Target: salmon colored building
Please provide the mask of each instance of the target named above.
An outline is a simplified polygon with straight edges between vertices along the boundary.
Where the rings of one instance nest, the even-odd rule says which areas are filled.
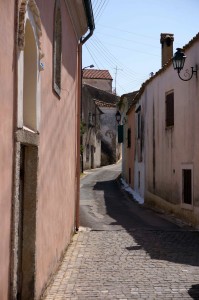
[[[92,35],[94,28],[94,21],[91,0],[19,0],[13,1],[9,0],[1,2],[0,19],[0,35],[1,39],[0,56],[1,106],[0,115],[1,119],[0,130],[1,141],[0,154],[0,226],[1,230],[0,251],[0,299],[39,299],[52,273],[57,269],[60,260],[69,243],[74,232],[78,226],[80,151],[80,109],[82,44]]]

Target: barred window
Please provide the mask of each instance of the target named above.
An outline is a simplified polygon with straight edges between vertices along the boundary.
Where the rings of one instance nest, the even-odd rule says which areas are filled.
[[[168,94],[166,96],[166,127],[174,126],[174,92],[172,92]]]
[[[62,46],[62,28],[61,11],[61,7],[60,0],[56,0],[55,4],[54,17],[54,38],[53,57],[53,88],[57,95],[60,96],[61,92],[61,66]]]

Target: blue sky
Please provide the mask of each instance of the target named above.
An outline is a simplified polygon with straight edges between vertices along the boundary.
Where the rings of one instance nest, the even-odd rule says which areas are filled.
[[[96,69],[108,69],[113,77],[113,89],[115,86],[115,75],[117,66],[116,86],[117,94],[121,95],[139,89],[142,83],[148,78],[150,73],[158,71],[161,67],[161,56],[160,33],[174,33],[174,52],[177,47],[182,47],[190,41],[199,31],[199,0],[92,0],[96,28],[93,35],[83,47],[83,67],[93,64]]]

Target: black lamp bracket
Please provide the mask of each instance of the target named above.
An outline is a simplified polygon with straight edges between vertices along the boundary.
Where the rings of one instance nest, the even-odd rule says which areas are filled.
[[[181,80],[186,81],[188,81],[193,77],[194,73],[197,79],[197,75],[198,67],[196,64],[195,69],[194,71],[194,67],[191,67],[191,75],[188,69],[186,69],[186,71],[184,73],[184,77],[185,78],[181,77],[180,72],[180,70],[178,70],[178,75]]]

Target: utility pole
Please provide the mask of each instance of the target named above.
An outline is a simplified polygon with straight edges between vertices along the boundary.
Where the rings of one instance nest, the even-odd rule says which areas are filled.
[[[118,71],[122,70],[121,71],[123,70],[121,68],[120,70],[117,66],[114,68],[115,72],[115,96],[117,94],[116,91],[117,75]]]

